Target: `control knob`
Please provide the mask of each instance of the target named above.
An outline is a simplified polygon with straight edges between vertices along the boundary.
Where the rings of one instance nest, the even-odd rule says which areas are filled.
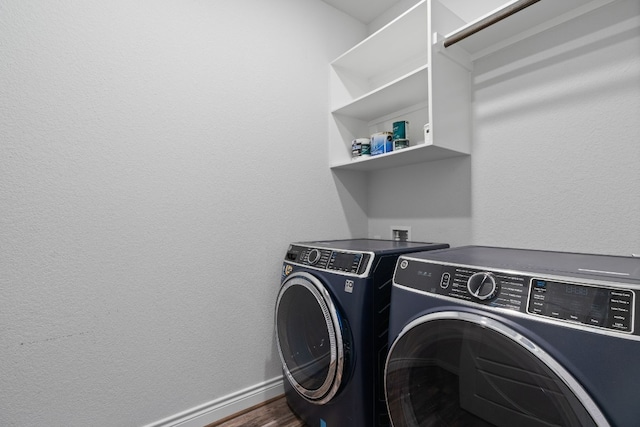
[[[475,298],[482,301],[489,300],[497,296],[499,289],[499,287],[495,277],[491,272],[478,272],[469,277],[467,284],[467,288],[470,294]]]
[[[309,263],[309,264],[313,265],[317,263],[320,259],[321,258],[321,254],[319,250],[317,249],[312,249],[308,254],[307,258]]]

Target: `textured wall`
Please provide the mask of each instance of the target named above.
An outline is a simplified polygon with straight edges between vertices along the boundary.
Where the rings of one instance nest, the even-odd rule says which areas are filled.
[[[640,252],[640,106],[640,1],[628,0],[616,2],[576,20],[479,62],[475,71],[475,98],[476,132],[473,144],[473,177],[472,181],[474,241],[490,244],[629,255]]]
[[[358,41],[366,29],[318,0],[172,1],[0,1],[0,270],[0,425],[129,426],[149,423],[280,375],[272,329],[273,309],[284,251],[291,240],[350,237],[354,214],[346,215],[352,202],[327,167],[328,62]]]
[[[477,244],[617,254],[640,253],[640,120],[640,3],[636,0],[616,2],[538,36],[526,40],[476,62],[473,74],[473,98],[474,130],[471,156],[372,173],[368,204],[369,234],[387,236],[391,225],[411,225],[414,240],[444,240],[454,245]]]

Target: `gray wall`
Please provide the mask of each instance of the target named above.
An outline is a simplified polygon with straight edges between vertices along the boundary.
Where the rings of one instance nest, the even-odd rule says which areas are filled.
[[[362,208],[340,186],[327,167],[328,63],[363,37],[365,27],[317,0],[176,1],[1,1],[0,6],[0,376],[0,426],[130,426],[150,423],[281,375],[273,340],[273,311],[282,262],[288,243],[295,240],[350,237],[356,231],[365,236],[367,224]]]
[[[471,156],[371,173],[367,210],[370,236],[388,237],[391,225],[409,225],[414,240],[446,241],[454,245],[475,244],[629,255],[640,252],[640,47],[640,3],[636,0],[615,2],[567,24],[479,60],[473,71],[473,103],[474,127]]]

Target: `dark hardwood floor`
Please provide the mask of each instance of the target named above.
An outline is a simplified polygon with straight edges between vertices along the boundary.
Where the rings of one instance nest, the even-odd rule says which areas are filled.
[[[286,402],[284,396],[281,396],[251,408],[246,411],[208,425],[204,427],[307,427],[304,423],[292,413]]]

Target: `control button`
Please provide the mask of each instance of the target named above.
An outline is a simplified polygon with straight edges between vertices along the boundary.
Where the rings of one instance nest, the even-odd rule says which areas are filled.
[[[313,250],[309,251],[307,259],[308,259],[309,264],[313,265],[317,263],[320,260],[321,256],[321,252],[317,249],[311,249]]]
[[[445,272],[443,275],[442,275],[440,284],[441,288],[445,289],[449,287],[450,283],[450,277],[451,279],[450,273]]]
[[[588,313],[586,319],[586,323],[592,326],[604,326],[606,315],[605,311],[603,311],[603,307],[597,304],[592,304],[591,309]]]
[[[632,296],[632,294],[631,292],[619,291],[611,291],[611,296],[614,298],[621,298],[629,300],[631,300]]]
[[[614,321],[611,326],[611,329],[619,330],[624,331],[629,331],[630,329],[628,323],[622,322],[616,322]]]
[[[629,309],[626,307],[615,306],[611,306],[611,312],[615,314],[623,314],[625,315],[629,313]]]
[[[603,326],[603,318],[601,317],[588,317],[587,320],[587,324],[591,325],[592,326]]]
[[[542,291],[542,292],[546,291],[547,286],[547,282],[544,280],[535,279],[537,280],[533,280],[533,289],[535,290]]]
[[[488,272],[480,272],[472,275],[468,280],[467,285],[467,289],[472,296],[477,299],[482,301],[491,299],[497,296],[499,290],[497,282],[494,275]]]
[[[611,298],[610,301],[612,305],[623,306],[630,306],[631,302],[631,300],[627,300],[618,298]]]

